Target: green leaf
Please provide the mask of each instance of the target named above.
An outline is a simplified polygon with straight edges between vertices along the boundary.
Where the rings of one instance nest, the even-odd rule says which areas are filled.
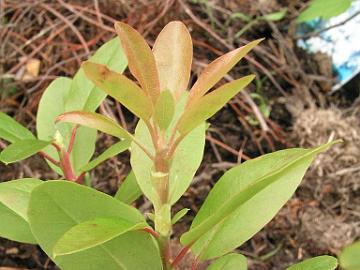
[[[268,21],[279,21],[283,19],[287,12],[287,8],[284,8],[280,10],[280,11],[268,14],[265,15],[260,18]]]
[[[193,222],[189,231],[181,237],[182,244],[186,245],[195,242],[190,249],[196,254],[201,254],[201,260],[209,259],[223,255],[244,243],[269,222],[292,195],[296,189],[310,164],[317,154],[323,152],[336,142],[332,142],[313,149],[305,149],[297,148],[278,151],[245,162],[233,168],[224,174],[211,191]]]
[[[174,204],[183,194],[189,186],[202,160],[205,143],[205,123],[202,123],[185,137],[178,146],[173,158],[172,164],[170,168],[169,199],[169,204]],[[152,178],[151,173],[153,170],[154,165],[152,160],[148,156],[144,154],[143,150],[134,143],[132,143],[131,149],[131,157],[130,161],[135,175],[142,192],[154,203],[158,200],[158,196],[152,185]],[[143,121],[139,121],[135,131],[135,138],[153,154],[155,150],[148,129]],[[167,131],[167,135],[169,138],[169,132],[174,126],[177,121],[184,110],[187,97],[186,93],[176,106],[174,119]]]
[[[154,56],[150,48],[142,36],[133,28],[129,25],[121,22],[116,22],[115,27],[116,31],[121,41],[121,43],[125,51],[128,61],[129,68],[134,77],[138,80],[142,88],[152,100],[153,104],[155,104],[157,99],[160,94],[160,88],[158,74]]]
[[[35,244],[36,241],[31,232],[28,222],[27,212],[30,193],[35,187],[42,183],[41,180],[29,178],[14,180],[0,183],[0,236],[15,241]]]
[[[142,192],[137,182],[135,175],[133,171],[131,171],[120,186],[115,196],[115,198],[127,204],[130,204],[140,197],[142,194]]]
[[[53,249],[55,245],[64,234],[76,225],[99,218],[110,218],[127,220],[132,223],[138,223],[145,222],[144,218],[141,213],[134,208],[123,203],[103,193],[90,188],[66,181],[47,181],[34,189],[31,195],[28,214],[30,222],[31,229],[41,248],[50,256],[61,269],[66,270],[93,270],[104,269],[108,270],[147,269],[162,270],[161,261],[158,246],[152,236],[145,232],[141,231],[129,232],[97,246],[83,251],[68,255],[53,257]],[[141,260],[139,260],[139,254],[141,254]]]
[[[153,51],[159,76],[160,84],[160,90],[163,91],[167,89],[171,91],[176,101],[178,101],[186,90],[189,82],[190,77],[193,52],[192,42],[190,34],[185,25],[179,21],[174,21],[167,24],[160,33],[157,38],[153,47]]]
[[[173,216],[171,221],[173,225],[177,223],[177,222],[185,216],[190,209],[188,208],[184,208],[179,211]]]
[[[6,114],[2,112],[0,112],[0,138],[10,142],[12,143],[19,140],[31,139],[35,138],[33,134],[27,129],[12,118]]]
[[[156,104],[154,115],[154,119],[162,131],[163,130],[167,129],[171,122],[174,116],[175,110],[175,102],[171,92],[168,90],[164,90],[166,91],[161,92],[160,96]]]
[[[359,241],[345,247],[341,252],[339,256],[339,260],[341,267],[345,270],[360,270],[360,259],[359,261],[360,255],[360,241]]]
[[[147,120],[151,117],[153,109],[152,106],[151,101],[145,93],[132,81],[121,74],[110,70],[106,66],[86,61],[88,62],[83,63],[82,67],[84,70],[86,75],[92,82],[109,95],[121,103],[133,113],[142,119]]]
[[[106,94],[92,83],[86,76],[82,68],[81,67],[74,77],[68,97],[66,101],[66,111],[74,111],[78,110],[95,111],[96,109],[106,97]],[[118,38],[114,38],[101,46],[92,57],[90,57],[89,61],[107,66],[109,68],[117,72],[122,73],[127,65],[127,60]]]
[[[323,256],[320,256],[308,259],[296,264],[285,269],[287,270],[333,270],[337,268],[337,259],[331,256],[325,256],[327,255]]]
[[[231,253],[219,258],[208,267],[207,270],[247,270],[247,262],[246,257],[241,254],[239,254]]]
[[[28,139],[26,140],[16,141],[3,150],[0,154],[0,159],[3,163],[7,164],[19,161],[27,158],[37,153],[43,149],[47,146],[51,144],[51,143],[52,142],[33,139]]]
[[[68,112],[58,116],[56,119],[56,122],[64,122],[81,125],[91,128],[96,129],[100,131],[119,138],[122,139],[126,138],[127,139],[131,138],[131,134],[130,134],[123,128],[112,119],[100,114],[91,112],[79,111],[73,112]]]
[[[38,138],[42,140],[52,140],[57,130],[59,131],[64,140],[65,148],[69,144],[72,132],[72,125],[65,123],[55,126],[55,120],[57,116],[65,112],[66,101],[71,92],[72,80],[61,77],[53,81],[46,89],[41,98],[38,109],[36,125]],[[84,127],[78,127],[76,136],[71,156],[71,160],[76,173],[79,173],[80,167],[88,163],[95,150],[95,144],[97,132],[94,130]],[[56,160],[60,160],[58,154],[55,148],[50,146],[43,150],[49,155]],[[48,163],[50,167],[59,174],[62,174],[61,169],[49,162]],[[72,96],[72,100],[76,101],[78,99],[74,96]]]
[[[89,171],[96,167],[100,164],[106,160],[119,154],[125,151],[130,147],[131,141],[126,139],[122,141],[118,142],[107,149],[100,155],[89,163],[80,169],[83,171]]]
[[[259,39],[254,41],[253,41],[246,45],[234,50],[229,52],[218,58],[209,64],[200,74],[198,79],[192,88],[191,88],[188,102],[187,107],[191,107],[190,105],[194,103],[198,100],[204,95],[221,79],[249,52],[264,39]]]
[[[351,5],[352,1],[350,0],[315,0],[311,2],[310,6],[303,11],[298,17],[297,19],[297,23],[300,23],[312,20],[317,18],[320,17],[325,20],[327,20],[338,15],[339,15],[347,10]]]
[[[190,107],[186,110],[180,119],[177,128],[181,134],[186,134],[212,116],[219,110],[235,95],[244,88],[254,79],[255,75],[249,75],[237,80],[235,80],[220,87],[214,91],[201,98],[196,102],[192,103]]]
[[[235,12],[231,14],[230,18],[233,19],[240,19],[244,21],[244,22],[248,22],[252,21],[252,17],[249,16],[243,13],[239,12]]]
[[[146,222],[135,223],[119,218],[97,218],[93,220],[84,222],[74,226],[61,237],[55,245],[53,252],[55,257],[59,256],[72,254],[101,245],[119,236],[128,232],[142,229],[147,226]]]
[[[107,95],[95,86],[85,75],[84,71],[81,68],[76,74],[73,80],[66,78],[59,78],[51,83],[44,93],[40,101],[37,118],[37,128],[38,138],[44,140],[51,140],[54,136],[56,130],[55,125],[55,118],[59,115],[65,112],[79,110],[94,111],[100,104]],[[80,173],[80,168],[86,165],[89,161],[95,150],[95,146],[97,131],[85,127],[81,127],[77,129],[75,141],[71,155],[71,160],[76,174]],[[102,45],[90,59],[91,61],[106,65],[110,68],[119,72],[123,71],[127,65],[127,61],[118,39],[115,38]],[[71,125],[65,123],[57,126],[67,147],[70,140],[72,129]],[[56,151],[53,147],[48,147],[44,151],[55,159],[59,159]],[[57,173],[62,174],[62,172],[59,168],[48,162],[48,163]]]

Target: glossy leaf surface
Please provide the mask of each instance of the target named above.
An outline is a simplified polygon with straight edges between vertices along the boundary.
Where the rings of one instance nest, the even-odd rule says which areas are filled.
[[[334,143],[334,142],[312,149],[305,149],[297,148],[278,151],[245,162],[235,167],[224,174],[211,191],[193,222],[189,231],[181,237],[181,241],[185,246],[195,241],[191,249],[196,254],[201,253],[201,259],[208,259],[224,255],[242,244],[249,239],[272,219],[280,209],[293,194],[310,164],[317,154],[324,151]]]
[[[74,77],[66,102],[66,111],[84,110],[87,111],[95,111],[107,95],[90,81],[86,76],[83,69],[81,67]],[[107,66],[109,68],[117,72],[122,73],[127,65],[127,60],[118,38],[114,38],[102,45],[89,60],[89,61]]]
[[[221,79],[250,51],[264,39],[259,39],[254,41],[253,41],[246,45],[234,50],[229,52],[218,58],[209,64],[200,74],[198,79],[190,91],[189,102],[187,106],[188,107],[195,102],[204,95]]]
[[[37,153],[42,150],[46,147],[51,144],[51,143],[52,142],[33,139],[26,139],[28,140],[15,141],[15,142],[11,144],[0,153],[0,159],[3,163],[7,164],[19,161],[27,158]]]
[[[323,256],[320,256],[308,259],[296,264],[285,269],[287,270],[333,270],[337,268],[337,259],[331,256],[325,256],[327,255]]]
[[[160,96],[156,104],[154,115],[154,118],[161,130],[166,130],[169,126],[174,116],[175,110],[175,102],[173,97],[170,91],[168,90],[164,90],[166,91],[161,92]]]
[[[358,241],[354,243],[345,247],[341,252],[339,256],[339,261],[342,268],[346,270],[360,270],[360,259],[359,261],[360,255],[360,241]]]
[[[11,240],[16,241],[35,244],[36,241],[32,234],[29,226],[27,213],[29,200],[31,190],[43,182],[41,180],[30,178],[24,178],[26,179],[21,179],[0,183],[0,236]]]
[[[89,249],[76,253],[53,258],[53,249],[55,245],[65,233],[78,224],[99,218],[120,218],[133,223],[137,223],[145,221],[141,213],[134,208],[127,205],[103,193],[90,188],[66,181],[48,181],[34,189],[31,195],[28,214],[32,231],[41,247],[56,263],[62,270],[96,270],[100,269],[115,270],[140,269],[148,269],[161,270],[162,268],[158,247],[153,238],[148,233],[140,231],[126,233],[105,243]],[[138,259],[138,254],[141,254],[141,260]]]
[[[121,22],[116,22],[115,27],[116,31],[121,41],[121,43],[125,51],[128,61],[129,68],[134,77],[137,79],[143,89],[155,104],[158,97],[160,93],[160,88],[157,69],[156,66],[154,56],[150,48],[142,36],[133,28],[131,26]]]
[[[159,34],[154,44],[153,51],[159,76],[160,86],[160,90],[163,91],[167,89],[171,91],[177,101],[182,97],[184,91],[186,91],[190,77],[193,52],[192,42],[190,34],[185,25],[179,21],[174,21],[167,24]]]
[[[115,196],[115,198],[127,204],[130,204],[140,197],[142,194],[142,192],[137,182],[135,175],[133,171],[132,170],[122,183],[119,188]]]
[[[96,219],[84,222],[74,226],[61,237],[55,245],[54,250],[54,256],[68,255],[89,249],[98,246],[111,240],[121,235],[130,231],[139,230],[144,228],[148,225],[144,222],[135,223],[119,218],[96,218]]]
[[[215,114],[219,110],[235,95],[244,88],[254,79],[254,75],[249,75],[237,80],[233,81],[222,86],[212,92],[201,98],[196,102],[192,103],[192,104],[185,112],[180,119],[177,127],[180,133],[185,134],[189,132],[203,122]]]
[[[325,20],[327,20],[344,12],[351,6],[352,1],[350,0],[313,0],[310,4],[308,8],[307,8],[298,16],[297,21],[299,23],[309,21],[317,18],[321,18]]]
[[[133,113],[142,119],[146,120],[151,117],[153,108],[150,100],[143,90],[138,87],[135,83],[127,78],[123,75],[119,73],[109,70],[106,66],[94,63],[87,61],[82,66],[87,76],[92,82],[109,95],[121,103]]]
[[[2,112],[0,112],[0,139],[3,139],[12,143],[19,140],[31,139],[35,138],[33,134],[27,129],[8,115]]]
[[[170,204],[175,203],[183,194],[189,186],[202,160],[205,143],[205,123],[202,123],[187,135],[178,146],[173,158],[172,165],[170,169],[170,173],[169,200]],[[143,193],[154,203],[159,199],[152,185],[152,178],[151,173],[153,170],[153,162],[134,142],[132,146],[131,160],[130,161],[138,183]],[[154,154],[154,147],[148,130],[144,122],[139,121],[135,131],[135,138],[153,154]],[[173,121],[168,129],[168,131],[173,127],[176,121],[180,116],[184,109],[187,96],[185,94],[177,105],[175,115]]]
[[[184,208],[179,211],[173,216],[171,221],[173,225],[177,223],[180,220],[187,214],[190,209],[188,208]]]
[[[91,112],[78,111],[76,112],[71,112],[65,113],[57,117],[56,120],[58,122],[65,122],[85,126],[94,129],[98,130],[105,133],[122,139],[126,138],[128,139],[132,136],[128,132],[113,120],[112,119],[100,114]]]
[[[118,142],[113,145],[107,149],[101,154],[96,158],[80,169],[83,171],[88,171],[96,167],[100,164],[106,160],[115,156],[125,151],[130,147],[131,141],[129,140],[125,140]]]
[[[67,147],[71,137],[72,129],[72,125],[65,123],[55,125],[55,118],[66,111],[66,101],[72,86],[72,79],[61,77],[54,80],[47,88],[43,94],[39,103],[36,125],[38,138],[42,140],[52,140],[57,130],[59,131],[64,141],[65,147]],[[71,154],[71,158],[73,166],[77,173],[79,172],[80,166],[85,166],[95,151],[96,131],[85,127],[78,127],[72,153]],[[43,150],[49,155],[56,160],[60,160],[58,154],[54,147],[50,146]],[[59,168],[48,162],[49,166],[59,174],[63,174]],[[72,100],[76,100],[75,95]]]
[[[231,253],[219,258],[212,263],[207,269],[208,270],[247,270],[247,262],[246,257],[241,254],[239,254]]]

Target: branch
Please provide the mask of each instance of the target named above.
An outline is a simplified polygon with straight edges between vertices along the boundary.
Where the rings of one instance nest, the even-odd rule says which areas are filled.
[[[71,153],[73,149],[74,144],[77,131],[78,125],[75,125],[72,130],[72,132],[68,148],[67,150],[68,154],[72,154]]]
[[[190,247],[188,246],[186,246],[181,249],[181,250],[175,258],[171,265],[174,269],[175,268],[188,252],[190,249]]]
[[[56,166],[60,167],[60,162],[56,160],[50,156],[46,153],[42,151],[37,152],[44,158],[55,165]]]

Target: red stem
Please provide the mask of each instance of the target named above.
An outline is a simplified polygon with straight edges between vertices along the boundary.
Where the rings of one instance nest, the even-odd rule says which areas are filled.
[[[65,178],[71,181],[76,181],[77,178],[76,177],[73,171],[71,163],[69,153],[63,150],[61,152],[61,162],[63,171]]]
[[[80,184],[81,183],[83,182],[86,172],[83,172],[77,177],[75,182]]]
[[[159,238],[159,234],[151,228],[149,227],[147,227],[143,229],[144,231],[152,235],[156,238]]]
[[[77,130],[78,126],[77,125],[73,127],[71,136],[68,148],[67,150],[68,154],[72,154],[71,153],[73,149],[74,144]]]
[[[175,258],[171,265],[174,269],[175,268],[188,252],[190,248],[189,246],[186,246],[181,249],[181,250]]]
[[[191,270],[197,270],[199,263],[199,259],[200,258],[196,257],[193,262],[192,265]]]
[[[46,159],[52,163],[56,166],[60,167],[61,166],[60,162],[56,160],[44,152],[43,151],[39,151],[39,154]]]

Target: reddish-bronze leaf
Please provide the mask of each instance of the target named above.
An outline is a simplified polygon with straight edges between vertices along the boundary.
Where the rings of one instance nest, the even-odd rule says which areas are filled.
[[[131,134],[130,134],[113,120],[102,115],[97,113],[80,111],[73,111],[75,112],[70,112],[60,115],[56,118],[56,122],[66,122],[80,125],[95,129],[113,136],[124,139],[125,138],[131,138]]]
[[[181,134],[186,134],[209,118],[213,115],[219,110],[235,95],[250,83],[254,79],[255,75],[249,75],[239,79],[233,81],[222,86],[210,93],[200,98],[197,102],[192,104],[185,112],[180,118],[178,123],[177,128]]]
[[[170,90],[173,94],[174,98],[178,101],[181,97],[183,93],[187,88],[190,76],[193,53],[193,48],[190,34],[185,25],[179,21],[174,21],[167,24],[157,37],[153,48],[157,69],[159,74],[160,88],[161,91]]]
[[[125,76],[119,73],[109,70],[106,66],[99,64],[94,63],[87,61],[82,66],[84,70],[87,77],[98,87],[112,97],[117,100],[121,103],[132,112],[139,117],[146,121],[151,117],[153,110],[153,106],[149,97],[142,91],[138,85],[129,79]]]
[[[128,59],[128,65],[131,72],[134,76],[139,82],[144,91],[150,96],[154,105],[160,93],[159,81],[158,74],[155,62],[154,56],[150,48],[142,36],[133,28],[127,24],[120,22],[116,22],[115,27],[116,31],[121,41],[121,43]]]
[[[246,45],[234,50],[229,52],[218,58],[209,64],[200,74],[198,79],[190,91],[187,107],[188,107],[195,102],[205,94],[222,78],[251,50],[264,39],[259,39],[254,41],[253,41]]]

